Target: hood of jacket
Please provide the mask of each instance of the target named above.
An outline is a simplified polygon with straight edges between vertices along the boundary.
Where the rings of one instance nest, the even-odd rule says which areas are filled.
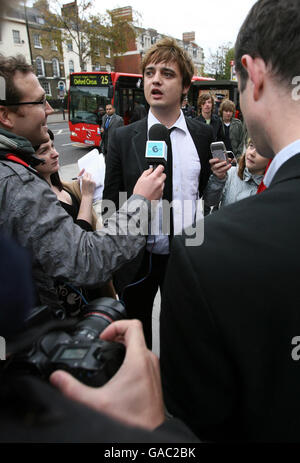
[[[28,164],[33,167],[44,162],[37,157],[31,143],[25,138],[17,135],[2,128],[0,128],[0,159],[6,159],[6,154],[11,153],[15,155],[24,161]]]

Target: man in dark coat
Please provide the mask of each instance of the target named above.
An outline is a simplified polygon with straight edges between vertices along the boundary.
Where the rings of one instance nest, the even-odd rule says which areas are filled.
[[[150,48],[143,61],[144,89],[145,97],[150,107],[147,118],[123,128],[117,129],[108,151],[103,199],[112,201],[118,206],[120,192],[125,192],[130,196],[135,180],[146,167],[145,150],[150,128],[159,123],[172,130],[167,141],[169,145],[166,172],[167,177],[163,198],[169,202],[176,201],[178,206],[172,210],[170,221],[171,235],[173,224],[175,232],[180,233],[186,225],[180,210],[184,204],[192,223],[194,220],[197,201],[202,195],[210,174],[210,144],[213,140],[212,128],[189,118],[185,118],[181,110],[181,101],[188,91],[193,74],[193,62],[173,39],[163,39]],[[126,285],[143,279],[139,284],[126,289],[123,296],[128,316],[142,320],[147,344],[151,348],[152,328],[152,312],[153,302],[159,286],[162,291],[170,245],[169,236],[158,230],[148,237],[147,245],[139,259],[123,267],[116,276],[115,285],[121,296]]]
[[[203,93],[199,95],[198,102],[198,109],[200,113],[196,120],[198,120],[209,125],[213,128],[214,137],[215,141],[224,141],[222,129],[222,124],[220,119],[218,115],[214,114],[214,99],[210,93]]]
[[[106,114],[102,118],[102,122],[101,131],[102,141],[101,146],[103,154],[106,155],[108,150],[108,146],[112,139],[115,129],[124,125],[124,122],[121,116],[117,115],[115,111],[115,107],[111,104],[106,104]]]
[[[205,219],[205,238],[202,246],[195,248],[184,247],[184,238],[175,238],[167,272],[161,316],[161,363],[164,393],[167,407],[171,413],[181,417],[203,439],[214,441],[300,441],[300,412],[299,389],[300,385],[299,344],[300,340],[299,247],[300,219],[299,213],[300,191],[300,108],[298,79],[300,55],[300,13],[298,0],[259,0],[252,8],[239,33],[235,48],[241,107],[250,135],[259,152],[272,160],[264,179],[266,191],[220,210]],[[282,113],[287,115],[283,126]]]

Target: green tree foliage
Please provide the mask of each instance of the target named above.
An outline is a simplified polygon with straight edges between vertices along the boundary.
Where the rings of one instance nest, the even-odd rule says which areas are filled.
[[[91,58],[92,62],[100,52],[106,52],[110,49],[112,56],[123,53],[127,50],[128,44],[131,40],[135,40],[134,21],[122,16],[115,16],[112,11],[107,10],[105,14],[94,14],[95,6],[95,0],[78,0],[62,5],[59,0],[37,0],[33,6],[40,10],[45,20],[46,25],[51,28],[51,33],[48,40],[59,40],[58,37],[61,36],[61,40],[68,42],[72,41],[75,45],[72,50],[78,55],[81,69],[84,70],[86,61]]]
[[[227,58],[229,51],[232,50],[230,43],[220,45],[214,53],[210,51],[210,55],[206,63],[206,71],[209,76],[213,77],[217,80],[230,79],[230,70],[227,78],[227,67],[226,69]]]
[[[228,80],[232,79],[231,78],[231,61],[234,61],[235,55],[235,50],[234,48],[230,48],[227,53],[226,55],[225,62],[225,74],[224,78]]]

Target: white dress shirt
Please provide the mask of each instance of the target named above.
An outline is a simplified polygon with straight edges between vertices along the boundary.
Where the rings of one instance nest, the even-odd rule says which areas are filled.
[[[170,136],[172,145],[172,191],[173,197],[172,204],[174,205],[173,214],[174,234],[180,234],[182,230],[194,223],[195,219],[199,219],[202,214],[202,208],[201,201],[197,201],[199,197],[199,179],[201,167],[199,156],[188,128],[182,111],[180,111],[180,116],[171,128],[175,127]],[[161,201],[157,208],[155,216],[152,220],[152,229],[155,235],[149,235],[146,248],[150,251],[153,247],[153,252],[157,254],[169,254],[169,239],[167,235],[163,235],[158,231],[162,229],[156,225],[161,224],[162,216]],[[151,126],[160,122],[155,117],[149,109],[148,118],[148,136]]]

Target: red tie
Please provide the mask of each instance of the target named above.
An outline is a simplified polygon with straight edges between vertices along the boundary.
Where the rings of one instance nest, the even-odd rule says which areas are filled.
[[[256,195],[257,194],[258,194],[262,192],[267,189],[266,185],[263,183],[263,179],[258,187]],[[272,161],[272,159],[270,159],[267,165],[265,170],[265,174],[263,175],[265,175]]]

